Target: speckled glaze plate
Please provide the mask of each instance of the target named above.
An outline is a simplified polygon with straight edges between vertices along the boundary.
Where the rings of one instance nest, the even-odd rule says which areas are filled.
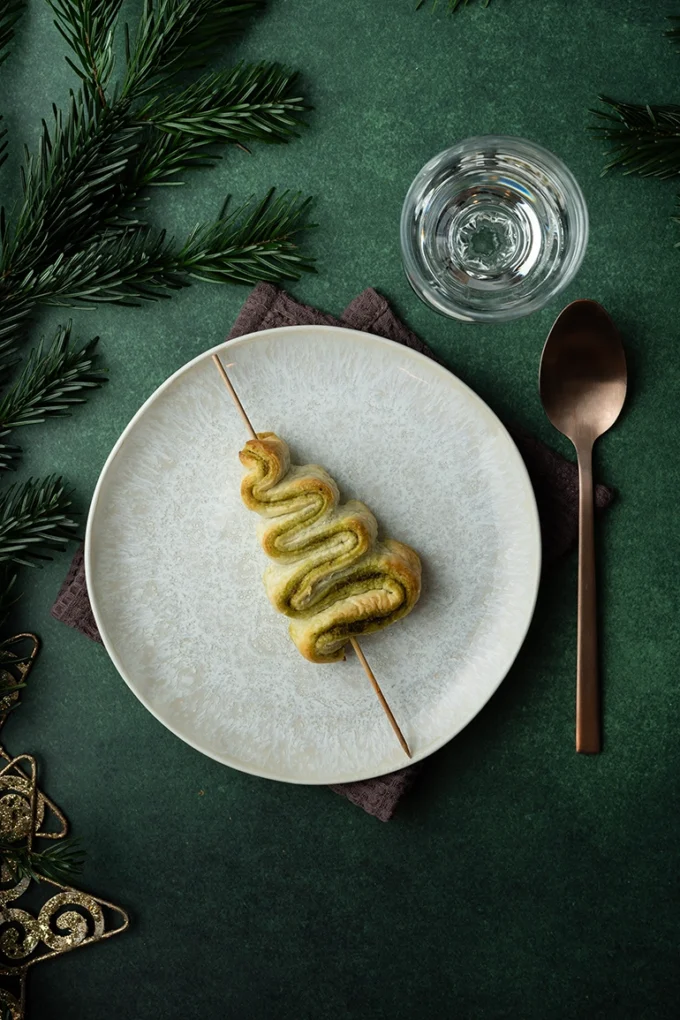
[[[127,427],[104,465],[93,499],[86,534],[86,572],[94,614],[105,645],[120,674],[150,712],[185,742],[223,763],[260,776],[298,783],[332,783],[368,778],[398,769],[407,762],[354,655],[338,665],[313,665],[302,658],[287,635],[287,620],[271,608],[260,579],[266,562],[256,537],[257,517],[241,506],[239,450],[248,437],[210,358],[211,350],[179,370],[151,396]],[[451,373],[416,352],[384,339],[341,328],[307,326],[279,328],[242,337],[218,348],[256,429],[276,431],[289,442],[294,462],[321,462],[338,482],[343,499],[360,498],[374,510],[383,533],[414,546],[423,560],[423,594],[413,614],[380,633],[363,638],[363,647],[418,761],[449,741],[480,711],[507,673],[524,639],[534,608],[540,569],[540,536],[534,495],[520,456],[502,424],[481,399]]]

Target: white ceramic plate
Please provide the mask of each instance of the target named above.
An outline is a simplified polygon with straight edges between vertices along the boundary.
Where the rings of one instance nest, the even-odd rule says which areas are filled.
[[[238,489],[243,471],[237,456],[247,435],[207,352],[175,373],[148,400],[126,428],[103,468],[93,499],[86,535],[86,571],[94,614],[105,645],[118,670],[145,706],[169,729],[192,746],[223,763],[260,776],[301,783],[333,783],[377,776],[402,767],[407,762],[354,655],[344,663],[321,666],[304,661],[286,634],[288,621],[271,608],[260,580],[266,562],[255,535],[257,517],[242,506]],[[286,327],[245,336],[218,348],[256,429],[276,431],[290,443],[294,462],[321,462],[338,482],[343,498],[362,498],[375,512],[383,533],[414,546],[423,560],[423,595],[411,616],[361,643],[418,761],[446,743],[478,713],[507,673],[523,641],[534,608],[540,569],[539,525],[533,492],[519,453],[501,423],[481,399],[449,372],[416,352],[383,339],[338,327]]]

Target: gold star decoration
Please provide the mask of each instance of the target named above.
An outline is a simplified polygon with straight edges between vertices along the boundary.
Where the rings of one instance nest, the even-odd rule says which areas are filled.
[[[35,883],[29,875],[20,876],[4,864],[0,872],[0,1020],[24,1020],[26,1013],[26,979],[31,966],[80,947],[104,940],[124,931],[129,925],[128,913],[114,904],[69,886],[44,878]],[[17,843],[32,851],[34,840],[61,840],[67,835],[68,824],[62,812],[38,787],[36,760],[26,753],[12,758],[0,744],[0,760],[6,763],[0,770],[0,838],[5,845]],[[0,676],[6,693],[0,699],[0,729],[16,704],[39,650],[38,639],[33,635],[23,634],[4,642],[4,660],[0,668]],[[36,907],[36,891],[41,895],[43,905]],[[30,911],[25,900],[30,899]]]

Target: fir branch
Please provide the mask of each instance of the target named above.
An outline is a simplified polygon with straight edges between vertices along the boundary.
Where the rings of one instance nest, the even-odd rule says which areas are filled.
[[[256,140],[267,142],[285,142],[297,135],[297,128],[302,123],[297,115],[308,109],[297,89],[298,75],[276,63],[242,64],[228,70],[205,75],[182,91],[162,97],[155,97],[139,112],[139,118],[165,132],[190,135],[203,140],[240,143]]]
[[[214,163],[213,143],[257,139],[280,142],[294,135],[304,105],[295,92],[295,76],[276,65],[263,64],[207,76],[173,98],[150,100],[144,108],[148,117],[157,118],[162,130],[132,110],[132,97],[119,97],[109,105],[102,105],[96,89],[84,87],[73,95],[66,114],[55,108],[53,127],[44,126],[37,154],[27,154],[23,175],[24,197],[16,218],[9,224],[0,216],[0,357],[8,362],[36,302],[70,301],[71,292],[80,293],[81,281],[72,278],[79,264],[91,265],[93,253],[105,245],[108,260],[114,249],[127,258],[122,273],[138,262],[143,245],[132,235],[144,223],[138,217],[144,189],[155,184],[177,183],[178,172]],[[184,60],[193,37],[200,52],[209,41],[200,34],[208,27],[233,26],[258,3],[226,4],[221,0],[196,0],[188,16],[186,0],[160,0],[145,7],[146,22],[164,25],[165,41],[159,52],[169,59],[177,49]],[[84,0],[54,0],[55,9],[74,19]],[[107,41],[114,21],[105,19],[97,39]],[[112,230],[126,239],[117,249],[111,243]],[[89,0],[88,10],[104,10],[103,0]],[[174,20],[181,14],[188,24],[177,27]],[[105,300],[106,287],[100,287],[97,300]],[[219,100],[226,105],[208,109]]]
[[[75,55],[77,63],[66,56],[67,62],[81,79],[95,90],[102,105],[107,105],[104,91],[113,71],[114,63],[113,43],[115,25],[123,0],[47,0],[56,16],[55,25]]]
[[[120,177],[136,147],[138,128],[128,122],[126,107],[102,108],[88,91],[72,93],[67,115],[53,107],[54,124],[52,131],[44,121],[37,154],[27,153],[22,175],[23,199],[15,224],[2,232],[2,255],[0,262],[5,290],[19,279],[25,288],[31,285],[31,277],[24,279],[27,273],[34,272],[64,252],[77,246],[101,229],[102,220],[108,220],[120,201]]]
[[[230,70],[204,76],[180,93],[152,98],[136,115],[137,123],[146,129],[135,158],[131,163],[125,185],[130,205],[134,208],[134,200],[146,187],[184,183],[177,176],[185,170],[213,166],[216,160],[215,143],[231,143],[239,145],[255,140],[272,143],[285,142],[297,135],[297,128],[304,124],[299,115],[310,108],[297,90],[298,74],[275,64],[240,65]]]
[[[64,885],[69,885],[82,870],[85,856],[77,841],[71,839],[55,841],[52,845],[41,851],[30,849],[25,845],[17,845],[6,838],[0,840],[0,856],[3,864],[11,873],[15,882],[26,877],[38,882],[44,879]]]
[[[15,26],[25,8],[26,0],[4,0],[0,5],[0,66],[6,60],[9,54],[9,45],[14,35]],[[7,145],[7,128],[0,128],[0,167],[5,162],[7,155],[6,151]],[[2,121],[2,115],[0,115],[0,124]]]
[[[214,166],[219,157],[215,155],[212,139],[202,139],[190,134],[170,134],[154,128],[149,128],[140,147],[126,183],[129,209],[135,209],[138,197],[145,188],[156,186],[177,186],[185,183],[177,177],[183,170]]]
[[[309,226],[305,221],[311,200],[285,193],[275,199],[273,189],[263,201],[250,200],[245,206],[229,214],[226,205],[220,218],[212,224],[195,228],[178,255],[180,271],[196,278],[213,282],[232,282],[253,285],[257,280],[298,279],[302,272],[315,272],[312,261],[300,252],[297,242],[298,233]]]
[[[0,471],[12,467],[18,454],[18,447],[7,445],[4,441],[11,431],[21,426],[40,423],[49,417],[67,416],[73,406],[86,402],[86,394],[106,381],[105,375],[94,367],[97,337],[78,349],[71,346],[71,322],[64,327],[59,327],[50,347],[45,351],[42,340],[29,357],[18,380],[0,402]]]
[[[0,281],[0,387],[4,386],[5,377],[9,370],[16,362],[15,356],[17,339],[23,333],[27,319],[33,306],[33,302],[24,295],[19,294],[11,295],[2,295],[2,285]]]
[[[35,565],[36,561],[51,559],[50,552],[63,550],[67,542],[74,539],[77,525],[66,513],[71,504],[70,496],[66,493],[61,477],[50,476],[44,479],[32,480],[11,486],[0,495],[0,564]]]
[[[657,106],[621,103],[602,95],[599,100],[610,109],[592,111],[601,123],[591,128],[612,143],[603,173],[613,169],[621,169],[626,174],[636,173],[643,177],[655,176],[665,180],[680,174],[680,106],[673,105]]]
[[[8,47],[14,35],[15,27],[25,8],[26,4],[26,0],[4,0],[0,5],[0,64],[2,64],[8,55]]]
[[[212,50],[232,37],[242,29],[247,16],[263,6],[263,0],[243,0],[235,3],[228,0],[145,0],[134,43],[126,36],[127,71],[122,88],[123,97],[139,97],[158,84],[166,84],[179,72],[202,66]]]
[[[41,282],[43,301],[53,304],[72,304],[110,302],[130,304],[140,299],[155,300],[188,285],[190,278],[219,282],[254,283],[259,280],[298,279],[303,272],[314,272],[312,260],[300,251],[297,241],[298,234],[307,227],[308,200],[286,193],[276,198],[272,190],[263,201],[251,200],[233,212],[226,211],[213,223],[197,227],[180,247],[162,231],[157,233],[136,231],[98,238],[87,248],[59,261],[52,273]]]
[[[105,235],[94,240],[90,245],[58,263],[45,284],[44,299],[48,304],[72,306],[102,303],[136,304],[138,299],[156,300],[167,295],[166,291],[179,289],[186,285],[185,280],[177,275],[178,267],[173,241],[167,239],[165,231],[153,232],[132,231],[118,235]]]
[[[93,92],[81,91],[73,94],[66,115],[54,107],[54,124],[52,130],[44,123],[37,153],[27,153],[25,166],[22,170],[23,198],[13,222],[7,223],[4,209],[0,214],[0,356],[5,365],[10,360],[30,314],[41,298],[40,286],[56,260],[80,246],[105,227],[116,224],[119,209],[127,201],[121,178],[135,149],[140,130],[129,122],[126,108],[102,108]]]

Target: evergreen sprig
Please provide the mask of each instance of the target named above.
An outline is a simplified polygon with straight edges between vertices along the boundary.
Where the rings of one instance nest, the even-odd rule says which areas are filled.
[[[82,91],[72,97],[66,115],[54,108],[54,123],[51,130],[44,122],[37,153],[27,153],[22,173],[23,197],[13,222],[8,222],[3,209],[0,216],[0,356],[7,362],[13,355],[28,318],[37,304],[54,296],[53,278],[65,256],[79,248],[98,232],[115,227],[115,211],[121,200],[121,178],[134,151],[135,128],[127,123],[121,113],[101,108],[95,95]]]
[[[177,256],[178,271],[211,282],[231,282],[252,284],[258,279],[271,281],[299,276],[301,257],[294,239],[304,225],[309,201],[297,195],[283,194],[276,199],[272,190],[261,203],[253,200],[245,207],[230,213],[226,206],[221,217],[212,224],[199,226],[192,232]]]
[[[242,30],[248,16],[264,6],[264,0],[245,0],[235,3],[228,0],[145,0],[136,35],[132,41],[126,28],[126,52],[127,70],[122,89],[122,96],[139,98],[152,88],[169,84],[176,74],[202,66],[217,46],[225,44]]]
[[[641,176],[654,176],[665,179],[675,176],[680,172],[680,106],[672,105],[656,106],[624,103],[602,95],[598,100],[609,109],[592,111],[601,123],[592,128],[613,144],[603,173],[616,168],[627,174],[637,173]]]
[[[40,423],[49,417],[67,416],[74,406],[85,402],[90,391],[106,382],[106,375],[95,367],[95,350],[99,337],[94,338],[79,348],[71,345],[71,323],[59,328],[49,348],[45,349],[42,341],[30,354],[18,379],[0,401],[0,471],[14,466],[20,449],[5,442],[10,433],[21,426]]]
[[[67,886],[82,871],[85,855],[76,840],[69,839],[56,841],[41,851],[29,849],[27,845],[14,843],[3,838],[0,842],[0,858],[3,865],[10,871],[14,882],[26,878],[36,881],[46,879]]]
[[[4,0],[0,6],[0,64],[7,58],[8,54],[7,48],[13,37],[16,24],[24,11],[26,4],[26,0]]]
[[[186,135],[207,141],[242,143],[251,141],[284,142],[297,135],[301,121],[298,115],[306,110],[303,98],[295,93],[298,74],[276,64],[241,64],[231,69],[205,75],[182,91],[152,99],[139,114],[141,120],[173,135]]]
[[[61,477],[53,476],[13,484],[0,495],[0,565],[8,568],[10,564],[29,566],[51,558],[51,553],[63,550],[67,542],[76,538],[77,523],[66,513],[72,504]]]
[[[4,62],[9,54],[8,46],[14,35],[15,26],[25,7],[26,0],[5,0],[0,6],[0,65]],[[7,145],[7,128],[0,128],[0,167],[5,162]],[[2,121],[2,115],[0,115],[0,125]]]
[[[178,243],[163,231],[140,230],[118,233],[106,233],[95,238],[88,246],[57,260],[41,278],[41,292],[44,303],[56,305],[92,304],[105,302],[132,305],[141,299],[156,300],[188,285],[191,278],[221,282],[252,284],[259,280],[296,279],[306,264],[294,239],[305,224],[308,201],[287,193],[276,197],[271,191],[262,202],[253,200],[231,213],[225,211],[215,222],[197,226],[183,243]]]
[[[139,295],[157,294],[147,283],[145,244],[138,232],[144,230],[144,190],[154,184],[176,183],[179,172],[214,162],[216,142],[242,145],[252,141],[285,142],[296,135],[305,109],[295,74],[277,64],[240,64],[229,71],[206,74],[182,89],[167,91],[176,73],[200,64],[216,43],[240,30],[245,16],[262,5],[258,1],[228,4],[222,0],[146,0],[134,42],[129,42],[123,89],[109,97],[106,87],[112,72],[114,28],[121,3],[115,0],[51,0],[59,28],[76,58],[69,60],[84,82],[64,112],[54,108],[52,125],[44,122],[37,153],[27,153],[22,173],[24,198],[11,223],[3,212],[0,219],[0,357],[7,365],[36,303],[79,301],[84,281],[75,274],[79,266],[91,266],[94,252],[106,251],[107,265],[115,251],[120,257],[123,276],[140,264]],[[304,225],[298,216],[294,231],[281,238],[281,256],[275,263],[286,272],[280,278],[295,278],[312,268],[311,260],[301,255],[293,259],[294,233]],[[272,259],[262,261],[254,248],[248,272],[240,262],[218,278],[251,282],[271,276]],[[93,300],[119,300],[118,289],[104,286]],[[270,238],[272,251],[280,241],[275,232]],[[250,207],[242,208],[241,218],[249,218]]]
[[[111,76],[114,65],[114,31],[122,0],[47,0],[56,16],[55,25],[75,55],[76,60],[66,57],[68,64],[83,81],[93,86],[102,105],[107,105],[104,90]]]
[[[145,133],[144,142],[140,147],[134,165],[130,167],[127,185],[128,209],[139,215],[146,200],[143,197],[140,205],[139,197],[146,188],[165,186],[182,186],[184,182],[180,175],[184,170],[188,170],[214,166],[218,157],[211,139],[204,140],[190,134],[170,134],[160,130],[150,129]]]
[[[637,174],[644,177],[672,178],[680,174],[680,106],[672,104],[658,105],[624,103],[605,95],[597,98],[606,108],[591,111],[599,121],[590,129],[612,144],[602,173],[618,168],[625,174]],[[669,19],[674,26],[665,33],[675,45],[680,45],[680,15]]]

